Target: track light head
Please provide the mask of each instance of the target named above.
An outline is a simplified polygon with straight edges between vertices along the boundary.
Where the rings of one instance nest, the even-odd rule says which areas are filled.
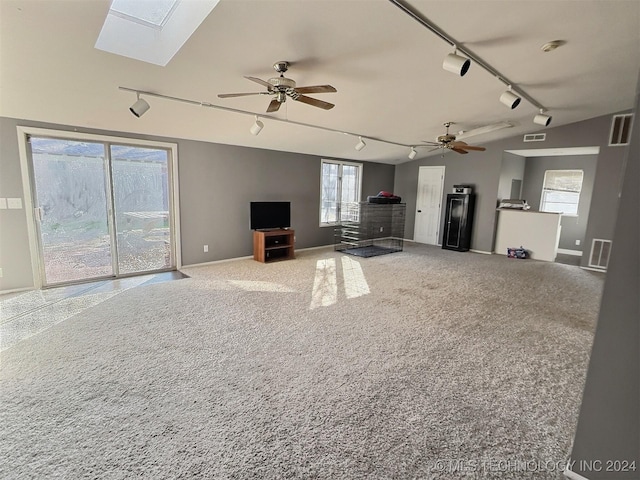
[[[456,52],[446,55],[443,64],[443,69],[455,74],[462,76],[466,74],[470,66],[471,61],[467,58],[459,56]]]
[[[255,123],[251,126],[250,131],[251,135],[257,136],[261,131],[264,127],[264,123],[258,119],[258,117],[256,114],[255,119]]]
[[[361,136],[358,136],[359,140],[358,144],[356,144],[355,148],[357,151],[361,151],[366,145],[367,144],[363,141]]]
[[[535,116],[533,122],[539,125],[545,126],[547,126],[551,123],[552,119],[552,117],[548,115],[544,114],[544,110],[540,108],[540,113]]]
[[[408,153],[408,158],[412,160],[416,158],[417,153],[416,149],[413,147],[412,146],[409,155]]]
[[[518,95],[514,94],[511,90],[511,86],[509,86],[507,91],[504,92],[500,97],[500,102],[512,109],[514,109],[521,103],[521,99]]]
[[[144,99],[140,98],[140,94],[137,94],[137,100],[130,108],[131,113],[137,117],[141,117],[145,112],[149,110],[150,106]]]

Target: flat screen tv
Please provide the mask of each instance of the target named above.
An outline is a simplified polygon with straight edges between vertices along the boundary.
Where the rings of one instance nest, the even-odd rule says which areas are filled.
[[[252,230],[264,230],[286,228],[290,228],[290,202],[282,201],[271,201],[269,202],[250,202],[250,222]]]

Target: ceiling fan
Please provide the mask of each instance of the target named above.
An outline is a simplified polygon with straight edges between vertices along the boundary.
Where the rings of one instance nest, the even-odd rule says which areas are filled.
[[[279,61],[272,66],[281,76],[271,78],[266,81],[255,77],[245,76],[245,78],[266,87],[267,91],[248,93],[239,93],[219,94],[218,98],[224,98],[254,95],[269,95],[274,96],[267,108],[266,112],[276,112],[288,97],[293,100],[305,103],[312,106],[328,110],[336,105],[304,95],[312,93],[334,93],[338,91],[331,85],[324,85],[300,87],[296,87],[296,83],[294,80],[284,77],[284,73],[288,70],[290,63],[285,61]]]
[[[447,122],[443,124],[446,128],[446,133],[437,137],[437,142],[430,142],[426,141],[423,143],[436,147],[429,151],[440,149],[449,149],[461,154],[466,154],[470,151],[485,151],[486,147],[472,146],[462,141],[456,140],[456,135],[449,133],[449,127],[455,122]]]

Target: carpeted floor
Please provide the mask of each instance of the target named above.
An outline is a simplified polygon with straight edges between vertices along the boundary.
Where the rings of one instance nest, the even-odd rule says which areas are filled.
[[[243,260],[184,270],[191,278],[130,288],[32,337],[15,344],[0,354],[0,478],[199,478],[444,479],[467,478],[559,479],[573,439],[604,276],[567,265],[443,250],[434,247],[406,244],[404,252],[363,259],[326,250],[299,252],[295,260],[268,264]]]

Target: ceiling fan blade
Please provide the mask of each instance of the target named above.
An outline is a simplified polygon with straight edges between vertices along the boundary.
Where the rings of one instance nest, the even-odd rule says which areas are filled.
[[[244,78],[259,84],[265,86],[270,90],[272,90],[273,86],[273,85],[268,82],[258,78],[249,76],[245,76]]]
[[[469,153],[465,150],[462,150],[462,149],[455,147],[453,147],[450,149],[458,153],[462,154],[466,154]]]
[[[301,94],[316,93],[334,93],[338,91],[331,85],[317,85],[319,86],[296,87],[294,90]]]
[[[427,151],[427,153],[433,151],[438,150],[442,148],[443,147],[440,146],[436,147]]]
[[[220,98],[240,97],[241,96],[260,95],[265,93],[267,92],[255,92],[251,93],[238,93],[220,94],[216,95]]]
[[[467,146],[468,144],[462,141],[456,140],[451,142],[450,141],[450,145],[458,147],[460,146],[461,147]]]
[[[277,98],[274,98],[270,103],[267,109],[267,112],[274,112],[278,111],[281,105],[281,102],[278,101]]]
[[[459,147],[466,150],[481,151],[485,151],[486,149],[485,147],[481,147],[477,146],[465,145],[467,146]]]
[[[328,110],[334,107],[336,105],[316,99],[303,95],[299,95],[298,97],[293,100],[302,102],[310,105]]]

